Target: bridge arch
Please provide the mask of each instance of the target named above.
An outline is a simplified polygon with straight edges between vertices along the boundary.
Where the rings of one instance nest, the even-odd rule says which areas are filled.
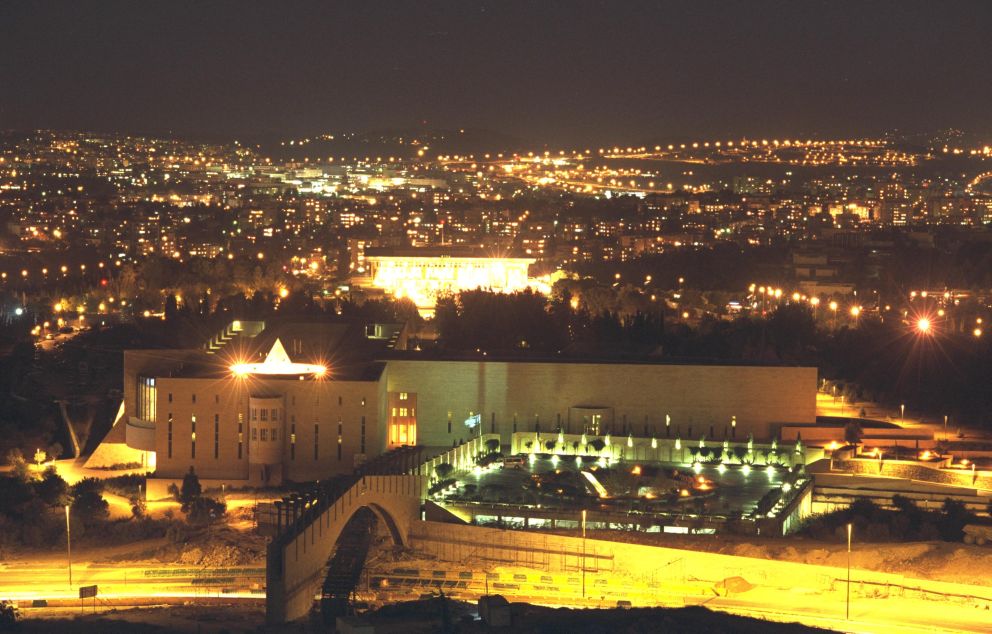
[[[386,529],[395,544],[407,546],[410,523],[419,519],[421,501],[425,484],[424,476],[385,475],[381,476],[363,476],[350,488],[322,508],[308,508],[306,515],[293,523],[273,539],[267,550],[267,579],[266,606],[267,620],[271,623],[282,623],[302,618],[310,611],[315,596],[320,589],[325,577],[324,572],[343,530],[358,511],[365,508],[372,512]]]
[[[383,507],[375,503],[370,503],[364,506],[374,513],[379,522],[381,522],[390,536],[394,545],[399,546],[408,546],[408,538],[407,531],[401,531],[400,526],[390,513]]]

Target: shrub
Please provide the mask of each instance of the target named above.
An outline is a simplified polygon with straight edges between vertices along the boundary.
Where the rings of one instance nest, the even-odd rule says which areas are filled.
[[[451,464],[447,463],[441,463],[436,466],[434,470],[437,477],[442,480],[446,479],[449,475],[453,472],[454,468]]]
[[[19,616],[19,612],[16,604],[4,600],[0,602],[0,631],[11,631],[16,629]]]
[[[429,487],[428,492],[429,495],[432,495],[440,491],[457,482],[454,478],[450,478],[448,479],[443,479],[439,481],[433,485]]]
[[[146,484],[146,476],[142,474],[126,474],[103,479],[105,490],[125,498],[137,497]]]
[[[485,445],[490,453],[495,453],[499,451],[501,447],[500,439],[493,438],[486,441]]]
[[[194,525],[204,525],[212,523],[222,518],[226,512],[226,503],[207,496],[198,496],[189,502],[185,511],[187,514],[187,522]]]

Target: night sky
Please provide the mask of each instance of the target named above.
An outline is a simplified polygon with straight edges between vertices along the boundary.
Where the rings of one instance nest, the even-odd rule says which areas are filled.
[[[174,2],[20,2],[0,0],[0,129],[53,128],[223,136],[314,133],[412,127],[489,129],[536,143],[587,144],[748,135],[859,134],[894,129],[928,131],[952,126],[989,137],[992,127],[992,0],[875,1],[575,2],[532,0],[525,2]]]

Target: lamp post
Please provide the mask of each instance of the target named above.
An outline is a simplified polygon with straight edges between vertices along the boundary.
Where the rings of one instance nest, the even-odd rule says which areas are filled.
[[[64,507],[65,512],[67,535],[67,547],[68,569],[69,586],[72,587],[71,546],[70,514],[70,507],[67,503]]]
[[[905,408],[905,404],[901,404],[900,407],[900,424],[904,424],[905,420],[904,419]]]
[[[850,593],[851,571],[851,548],[852,528],[852,524],[848,522],[847,527],[847,587],[846,610],[846,619],[849,620],[850,616]]]
[[[583,509],[581,514],[582,544],[582,597],[585,598],[586,594],[585,590],[586,562],[586,528],[587,510]]]

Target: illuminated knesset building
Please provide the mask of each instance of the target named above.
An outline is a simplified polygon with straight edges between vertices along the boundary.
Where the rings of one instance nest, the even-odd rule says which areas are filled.
[[[428,313],[435,307],[438,296],[469,290],[481,289],[504,293],[512,293],[528,288],[547,293],[548,283],[529,275],[530,266],[537,261],[532,258],[488,255],[471,249],[409,249],[371,249],[366,252],[366,262],[369,268],[370,285],[399,298],[408,297],[424,312]]]
[[[809,367],[682,364],[546,360],[436,359],[389,347],[388,340],[367,338],[366,324],[233,322],[205,348],[181,350],[128,350],[124,355],[123,405],[115,423],[86,464],[91,467],[144,461],[156,474],[149,481],[149,495],[154,497],[193,468],[207,486],[277,485],[289,481],[310,481],[350,472],[362,462],[400,446],[419,445],[438,452],[480,433],[499,433],[507,449],[514,433],[561,429],[566,433],[655,435],[665,437],[666,420],[697,436],[736,420],[738,435],[769,439],[781,424],[814,424],[817,370]]]

